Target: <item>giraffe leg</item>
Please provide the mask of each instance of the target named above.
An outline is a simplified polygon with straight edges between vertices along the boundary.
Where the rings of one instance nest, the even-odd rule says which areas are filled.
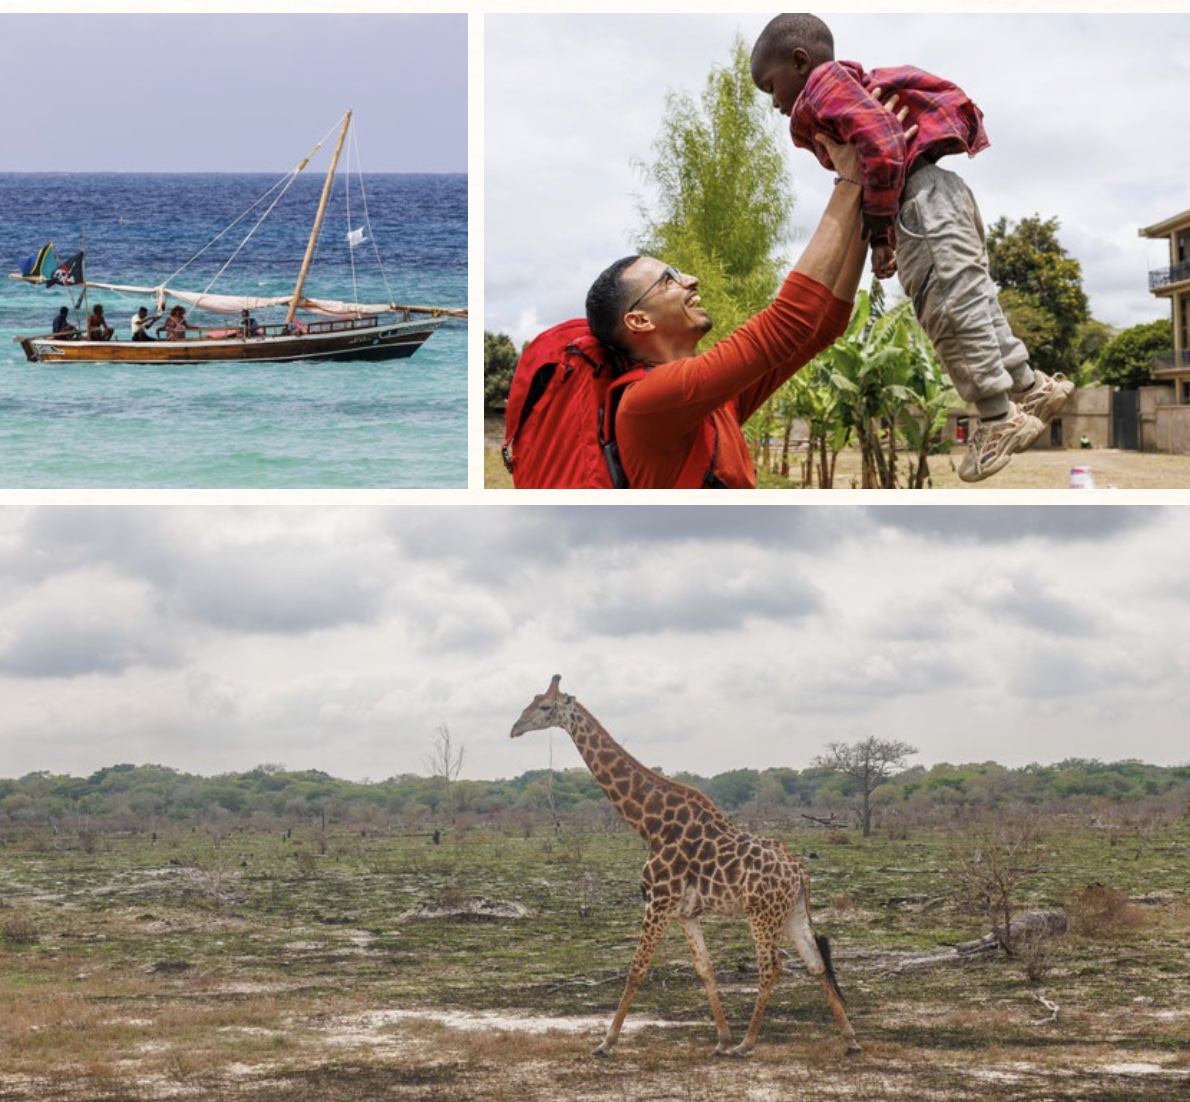
[[[718,1039],[715,1055],[725,1055],[729,1050],[731,1041],[730,1030],[721,1002],[714,976],[713,968],[701,929],[699,919],[695,917],[681,920],[682,928],[694,959],[695,969],[705,988],[717,1029]]]
[[[601,1043],[594,1051],[595,1056],[609,1056],[617,1041],[634,995],[647,975],[652,958],[673,916],[674,908],[656,909],[650,905],[647,909],[644,923],[634,957],[629,969],[626,985],[617,1011]]]
[[[759,972],[759,983],[757,997],[752,1017],[744,1039],[733,1051],[734,1056],[748,1056],[755,1046],[768,1005],[782,973],[782,964],[779,942],[779,930],[769,930],[753,919],[752,927]]]
[[[862,1051],[847,1015],[833,970],[824,956],[814,933],[804,895],[799,900],[785,928],[808,971],[820,984],[838,1028],[846,1042],[848,1056]]]

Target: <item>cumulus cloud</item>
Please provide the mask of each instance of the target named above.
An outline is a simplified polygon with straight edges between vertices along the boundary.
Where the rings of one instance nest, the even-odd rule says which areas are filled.
[[[507,726],[554,673],[651,764],[696,771],[806,764],[825,742],[891,731],[936,760],[1060,760],[1091,739],[1155,761],[1184,760],[1177,736],[1189,701],[1181,593],[1190,513],[1185,507],[1016,510],[958,507],[601,506],[274,508],[0,509],[0,686],[7,714],[0,742],[9,771],[87,771],[118,760],[148,760],[214,773],[275,761],[354,777],[416,772],[441,721],[467,743],[470,775],[496,777],[542,766],[550,743],[510,747]]]
[[[106,569],[74,570],[58,578],[53,585],[40,584],[7,604],[0,634],[0,673],[26,678],[73,678],[92,674],[117,675],[139,666],[173,666],[181,660],[184,648],[157,607],[151,589],[134,580],[114,577]]]
[[[992,147],[974,160],[948,160],[973,186],[986,221],[1057,217],[1064,246],[1080,263],[1094,316],[1119,328],[1169,315],[1147,289],[1146,271],[1166,264],[1136,232],[1185,208],[1184,178],[1177,158],[1152,156],[1152,134],[1184,134],[1190,121],[1190,104],[1181,92],[1190,77],[1190,26],[1182,14],[982,14],[937,13],[829,14],[838,54],[869,67],[912,63],[960,83],[984,110]],[[771,16],[752,14],[494,14],[485,18],[485,327],[523,342],[547,326],[580,314],[586,291],[599,270],[631,249],[643,223],[638,207],[656,203],[638,166],[651,161],[669,93],[698,97],[713,67],[727,64],[735,35],[752,43]],[[807,153],[793,150],[775,112],[772,126],[785,149],[798,198],[792,221],[804,231],[816,224],[830,181]],[[1062,114],[1093,72],[1110,72],[1127,96],[1100,96],[1072,127]],[[547,96],[538,94],[540,58],[584,57],[585,80],[554,82]],[[1136,103],[1144,103],[1144,125],[1136,125]],[[786,253],[795,258],[802,243],[790,241]],[[1010,75],[1001,59],[1013,57]]]

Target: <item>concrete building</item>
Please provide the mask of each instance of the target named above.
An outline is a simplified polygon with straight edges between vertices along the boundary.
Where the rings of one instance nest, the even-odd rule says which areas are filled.
[[[1160,401],[1153,410],[1152,443],[1153,450],[1178,454],[1190,454],[1190,210],[1138,231],[1139,236],[1154,240],[1167,240],[1169,247],[1169,265],[1149,273],[1149,289],[1155,295],[1169,300],[1173,334],[1173,346],[1168,355],[1160,357],[1153,363],[1152,376],[1155,382],[1172,384],[1169,394],[1160,394]]]

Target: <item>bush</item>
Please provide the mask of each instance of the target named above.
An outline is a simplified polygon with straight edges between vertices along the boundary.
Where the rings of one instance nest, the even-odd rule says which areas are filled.
[[[18,914],[7,918],[0,927],[0,937],[7,943],[13,945],[33,945],[39,940],[39,933],[36,923],[28,915]]]
[[[1082,937],[1110,936],[1144,925],[1144,915],[1123,893],[1101,884],[1093,884],[1071,895],[1065,904],[1071,931]]]

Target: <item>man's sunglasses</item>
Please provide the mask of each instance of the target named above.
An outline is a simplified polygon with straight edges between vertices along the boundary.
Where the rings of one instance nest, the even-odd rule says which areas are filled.
[[[649,286],[625,311],[626,314],[635,310],[653,291],[669,282],[681,284],[684,277],[682,273],[672,266],[667,266],[656,281]]]

